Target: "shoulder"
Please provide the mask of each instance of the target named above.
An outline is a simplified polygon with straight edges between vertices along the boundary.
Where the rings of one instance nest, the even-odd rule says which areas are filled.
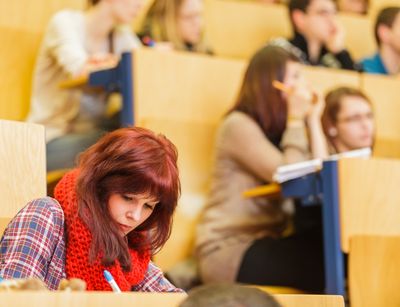
[[[142,45],[140,40],[137,36],[131,29],[128,25],[124,25],[117,27],[115,31],[117,44],[118,44],[117,48],[121,49],[116,51],[120,53],[121,53],[125,51],[130,51],[131,49],[135,49],[140,47]]]
[[[26,218],[38,220],[43,220],[47,222],[52,221],[56,225],[62,225],[64,218],[64,213],[58,201],[50,197],[43,197],[45,198],[40,198],[30,201],[17,215],[13,220],[12,223],[18,222],[20,220],[25,220]]]
[[[378,53],[375,54],[369,57],[367,57],[361,60],[360,64],[361,64],[364,71],[366,72],[385,73],[385,71],[380,57]]]
[[[269,41],[267,45],[272,46],[276,46],[282,48],[295,56],[303,63],[308,63],[305,53],[297,46],[292,42],[287,39],[282,37],[278,37],[273,39]]]
[[[84,19],[84,14],[82,11],[74,10],[61,10],[53,15],[51,19],[51,23],[58,23],[79,21],[83,21]]]
[[[84,28],[84,14],[82,11],[74,10],[62,10],[53,15],[48,25],[48,30],[52,31],[53,30],[58,29],[59,31],[63,30],[64,31],[70,31],[73,29],[80,28]]]
[[[238,111],[234,111],[226,116],[221,125],[221,130],[224,131],[233,131],[247,129],[251,129],[260,130],[260,128],[254,119],[252,118],[248,115],[242,112]]]
[[[238,144],[262,142],[265,138],[264,134],[261,128],[255,120],[248,115],[242,112],[238,111],[234,111],[225,117],[219,128],[218,133],[217,140],[217,146],[221,146],[227,148],[234,149],[235,151],[239,148]]]

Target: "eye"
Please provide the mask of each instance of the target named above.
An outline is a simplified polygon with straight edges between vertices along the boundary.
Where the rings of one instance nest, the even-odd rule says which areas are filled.
[[[154,210],[155,204],[151,204],[147,203],[145,204],[146,208],[147,208],[151,210]]]
[[[122,194],[121,197],[126,201],[132,201],[133,199],[133,198],[127,195]]]

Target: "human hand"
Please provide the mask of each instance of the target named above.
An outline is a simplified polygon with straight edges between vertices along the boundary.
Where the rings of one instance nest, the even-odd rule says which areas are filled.
[[[334,23],[333,29],[326,43],[326,47],[331,53],[336,54],[340,52],[345,49],[345,31],[343,26],[342,26],[335,18]]]

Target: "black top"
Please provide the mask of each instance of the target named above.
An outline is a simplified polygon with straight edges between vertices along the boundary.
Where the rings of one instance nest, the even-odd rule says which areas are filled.
[[[360,70],[359,66],[354,62],[349,52],[345,49],[344,49],[338,53],[332,54],[334,53],[329,52],[325,46],[322,47],[317,61],[315,62],[311,61],[309,55],[308,48],[308,44],[305,38],[301,34],[296,32],[293,38],[289,41],[292,45],[296,47],[301,51],[300,55],[303,62],[314,66],[320,66],[340,68],[350,70]]]

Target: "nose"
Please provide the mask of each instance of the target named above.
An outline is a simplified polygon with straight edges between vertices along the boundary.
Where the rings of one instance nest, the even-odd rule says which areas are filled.
[[[142,213],[142,207],[140,206],[135,206],[135,208],[130,211],[127,212],[127,216],[129,219],[133,219],[135,221],[140,221]]]

